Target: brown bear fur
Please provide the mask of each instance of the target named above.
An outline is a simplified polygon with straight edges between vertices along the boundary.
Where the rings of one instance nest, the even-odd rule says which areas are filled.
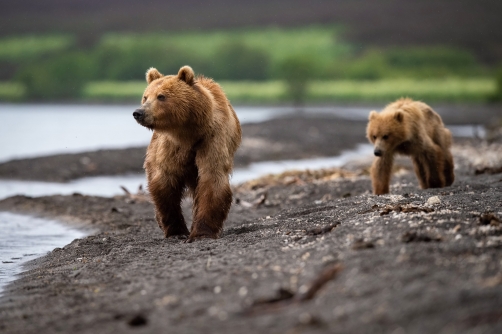
[[[451,132],[445,128],[441,118],[434,110],[425,103],[405,98],[390,104],[380,113],[374,111],[370,112],[367,130],[367,137],[374,146],[375,159],[371,169],[372,186],[374,194],[384,194],[389,193],[389,186],[393,162],[393,157],[395,153],[411,156],[421,189],[450,186],[454,180],[454,165],[450,149],[452,142]]]
[[[152,67],[145,73],[148,85],[143,95],[141,108],[132,113],[139,124],[153,130],[152,138],[147,150],[144,166],[147,177],[149,191],[155,206],[156,220],[166,237],[179,236],[188,236],[188,241],[203,238],[219,238],[233,198],[228,179],[233,167],[233,156],[241,141],[241,131],[240,124],[233,109],[220,86],[211,79],[200,76],[196,78],[192,69],[187,65],[180,69],[178,74],[164,76]],[[193,212],[193,221],[190,232],[187,229],[180,204],[186,189],[194,199]]]

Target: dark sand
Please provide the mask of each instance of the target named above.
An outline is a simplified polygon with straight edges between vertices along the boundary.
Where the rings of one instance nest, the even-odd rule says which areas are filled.
[[[370,194],[371,186],[367,171],[371,156],[346,165],[344,170],[288,174],[248,183],[234,189],[235,199],[222,238],[187,244],[180,240],[164,239],[155,221],[151,203],[129,197],[104,198],[78,195],[32,198],[17,196],[0,201],[0,209],[57,218],[69,224],[98,231],[32,262],[19,279],[6,287],[4,296],[0,298],[0,333],[195,333],[324,333],[502,333],[502,172],[502,142],[488,143],[478,140],[455,140],[456,180],[452,187],[420,191],[407,159],[400,159],[391,186],[392,195],[376,196]],[[251,161],[333,155],[364,141],[364,123],[343,121],[332,117],[321,116],[308,118],[292,117],[244,127],[244,145],[236,160],[241,165]],[[87,156],[96,165],[92,175],[124,173],[124,161],[134,159],[141,165],[141,149],[114,151],[116,164],[104,152],[31,159],[32,173],[8,174],[5,163],[0,166],[1,176],[62,181],[92,173],[82,170],[82,157]],[[184,207],[188,217],[191,203],[186,201]],[[132,162],[129,172],[141,170]],[[27,161],[11,162],[19,167]],[[73,170],[65,174],[63,168]]]

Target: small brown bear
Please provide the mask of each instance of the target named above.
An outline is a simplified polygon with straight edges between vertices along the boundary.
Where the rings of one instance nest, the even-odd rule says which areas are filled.
[[[152,138],[147,150],[144,166],[148,182],[148,188],[155,206],[156,220],[166,237],[188,237],[188,242],[203,238],[218,238],[221,232],[232,202],[232,193],[229,183],[229,176],[233,167],[233,156],[241,141],[241,129],[239,121],[231,105],[220,86],[211,79],[201,76],[195,77],[191,67],[183,66],[176,75],[163,76],[156,68],[150,68],[146,74],[147,87],[143,95],[141,108],[134,111],[133,116],[139,124],[153,130]],[[189,233],[182,214],[181,203],[186,189],[193,198],[193,222]]]
[[[433,109],[423,102],[415,101],[408,98],[402,98],[390,104],[380,113],[371,110],[369,117],[369,122],[367,128],[367,137],[374,146],[374,153],[376,157],[371,168],[372,185],[374,194],[388,194],[393,162],[393,157],[395,153],[411,156],[421,189],[450,186],[454,180],[454,165],[450,149],[452,142],[451,132],[445,128],[441,118]]]

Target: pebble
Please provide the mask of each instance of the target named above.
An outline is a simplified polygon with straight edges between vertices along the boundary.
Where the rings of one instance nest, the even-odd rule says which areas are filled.
[[[248,289],[247,288],[243,286],[243,287],[240,288],[238,292],[239,296],[241,297],[245,297],[247,295],[248,291]]]
[[[440,198],[437,196],[433,196],[429,198],[428,199],[426,203],[428,205],[433,205],[440,204],[441,202]]]

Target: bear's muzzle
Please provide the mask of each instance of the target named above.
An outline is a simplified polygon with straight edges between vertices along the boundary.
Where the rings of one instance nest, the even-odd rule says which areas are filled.
[[[133,112],[133,116],[136,121],[140,122],[144,120],[145,116],[145,111],[142,109],[137,109]]]

